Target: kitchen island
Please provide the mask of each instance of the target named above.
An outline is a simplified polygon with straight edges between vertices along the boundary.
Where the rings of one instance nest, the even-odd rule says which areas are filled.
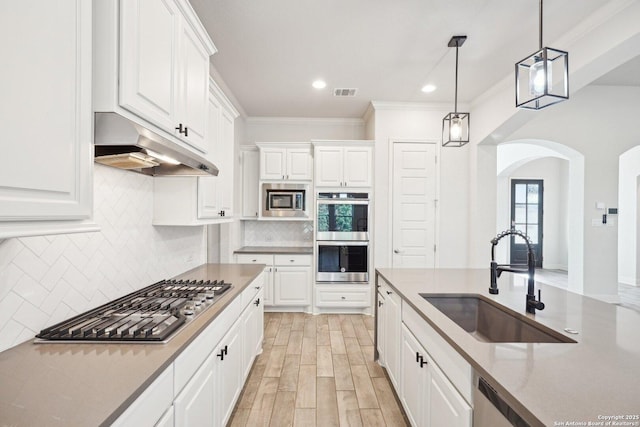
[[[490,276],[488,269],[397,269],[381,268],[376,270],[378,284],[388,285],[401,299],[404,326],[404,311],[414,312],[469,364],[476,378],[481,376],[529,425],[561,426],[572,425],[640,425],[640,313],[536,282],[536,289],[541,289],[545,308],[534,315],[525,312],[526,278],[506,273],[498,280],[499,295],[491,295],[488,291]],[[421,296],[421,293],[442,295],[475,294],[493,301],[556,331],[575,343],[543,343],[483,342],[475,338]],[[565,328],[579,332],[575,335],[564,332]],[[609,420],[621,424],[606,424]]]
[[[264,265],[206,264],[174,277],[180,279],[212,280],[221,278],[233,285],[218,301],[176,333],[167,343],[150,344],[146,343],[35,343],[31,340],[0,353],[0,426],[87,426],[110,425],[121,415],[160,377],[166,377],[168,386],[177,395],[181,389],[178,385],[181,371],[193,374],[198,367],[183,363],[184,369],[178,369],[177,360],[189,351],[189,361],[196,360],[191,351],[199,338],[210,330],[209,326],[217,325],[216,321],[234,310],[240,313],[243,297],[250,284],[257,282],[263,270]],[[154,414],[157,418],[163,415],[164,407],[160,413]],[[247,301],[248,307],[253,307],[252,301]],[[175,390],[173,373],[175,360]],[[192,376],[186,374],[184,383]],[[155,421],[145,419],[153,425]]]

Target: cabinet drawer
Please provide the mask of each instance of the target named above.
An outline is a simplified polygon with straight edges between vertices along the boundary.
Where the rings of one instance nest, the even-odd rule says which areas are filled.
[[[173,379],[174,370],[172,363],[127,409],[111,426],[153,426],[161,417],[164,413],[172,404],[174,396]]]
[[[472,402],[473,382],[472,378],[473,372],[469,363],[437,332],[418,313],[406,303],[402,305],[402,321],[418,340],[427,351],[438,367],[444,372],[451,382],[467,402]]]
[[[238,295],[224,310],[178,357],[174,362],[175,376],[174,387],[176,394],[180,392],[198,369],[210,354],[225,334],[239,317],[242,311],[242,298]]]
[[[273,265],[274,259],[273,255],[267,254],[237,254],[236,257],[237,263],[244,264],[265,264],[269,266]]]
[[[370,291],[368,286],[356,287],[345,287],[337,286],[326,289],[318,287],[316,290],[316,306],[347,307],[366,307],[370,306]]]
[[[242,304],[243,310],[249,303],[254,301],[257,294],[263,288],[264,284],[264,273],[261,273],[258,277],[243,290],[242,297]]]
[[[290,254],[288,255],[274,255],[274,265],[279,266],[311,266],[311,255],[306,255]]]

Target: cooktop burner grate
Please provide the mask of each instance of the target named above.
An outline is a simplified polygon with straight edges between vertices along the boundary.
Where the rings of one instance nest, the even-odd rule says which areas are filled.
[[[161,281],[96,308],[42,330],[36,337],[36,342],[76,342],[81,341],[104,342],[124,341],[133,342],[166,342],[170,336],[184,324],[194,318],[216,302],[222,294],[231,288],[231,284],[220,281],[174,280]]]

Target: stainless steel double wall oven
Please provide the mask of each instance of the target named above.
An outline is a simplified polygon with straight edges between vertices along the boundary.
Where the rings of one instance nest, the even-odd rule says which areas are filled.
[[[320,192],[317,198],[317,223],[316,228],[317,264],[316,281],[321,282],[367,282],[369,278],[369,223],[369,193],[340,193]]]

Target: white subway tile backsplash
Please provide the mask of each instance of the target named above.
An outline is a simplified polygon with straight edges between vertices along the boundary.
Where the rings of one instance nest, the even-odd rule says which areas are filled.
[[[303,221],[244,221],[244,246],[308,246],[312,244],[313,238],[313,228],[311,222]]]
[[[94,221],[101,226],[101,232],[63,235],[51,235],[0,240],[0,351],[31,338],[42,329],[65,319],[162,279],[174,276],[206,262],[206,236],[204,227],[155,227],[151,225],[153,213],[153,178],[95,164],[94,183]]]

